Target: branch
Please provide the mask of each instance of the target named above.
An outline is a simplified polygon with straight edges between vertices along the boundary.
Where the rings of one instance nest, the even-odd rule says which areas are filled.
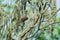
[[[47,20],[49,20],[54,17],[55,14],[54,14]],[[59,10],[60,11],[60,8],[56,10],[58,11],[55,12],[56,14]],[[51,14],[52,14],[52,13],[51,12]]]
[[[41,30],[49,26],[50,25],[57,23],[60,23],[60,21],[58,21],[51,23],[46,25],[46,26],[41,28],[40,30]]]

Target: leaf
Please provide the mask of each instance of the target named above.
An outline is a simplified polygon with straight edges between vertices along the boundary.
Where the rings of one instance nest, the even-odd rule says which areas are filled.
[[[15,22],[16,22],[16,18],[13,18],[12,21]]]
[[[0,6],[6,7],[7,5],[8,4],[3,4]]]
[[[58,34],[60,35],[60,28],[56,29],[58,30]]]
[[[60,21],[60,18],[56,18],[56,21]]]
[[[25,10],[25,14],[28,14],[28,12],[29,11]]]

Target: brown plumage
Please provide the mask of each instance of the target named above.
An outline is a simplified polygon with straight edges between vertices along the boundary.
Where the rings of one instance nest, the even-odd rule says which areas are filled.
[[[23,16],[18,20],[17,21],[16,25],[19,26],[21,22],[22,23],[23,23],[29,18],[27,16]]]

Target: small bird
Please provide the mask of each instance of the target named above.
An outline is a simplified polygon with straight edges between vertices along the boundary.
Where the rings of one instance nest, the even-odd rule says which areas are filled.
[[[16,24],[18,27],[20,23],[24,23],[28,18],[27,16],[23,16],[19,19],[18,19]]]
[[[22,16],[21,18],[17,20],[17,24],[16,22],[17,27],[20,26],[22,25],[20,24],[23,24],[21,28],[23,29],[24,22],[29,18],[26,16]],[[18,29],[19,28],[17,28],[17,29]]]
[[[17,31],[20,25],[22,30],[23,30],[23,26],[24,26],[25,23],[24,22],[29,18],[26,16],[22,16],[21,18],[17,20],[16,27],[17,25]],[[21,25],[22,23],[23,25]]]

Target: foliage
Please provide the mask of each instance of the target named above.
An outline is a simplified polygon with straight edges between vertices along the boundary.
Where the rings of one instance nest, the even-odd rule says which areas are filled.
[[[58,17],[56,16],[58,11],[60,11],[60,9],[57,9],[56,7],[56,3],[55,5],[56,1],[57,0],[16,0],[12,2],[12,0],[7,1],[7,0],[0,0],[0,40],[60,40],[60,18],[56,18]],[[2,3],[5,1],[7,2],[6,3]]]

